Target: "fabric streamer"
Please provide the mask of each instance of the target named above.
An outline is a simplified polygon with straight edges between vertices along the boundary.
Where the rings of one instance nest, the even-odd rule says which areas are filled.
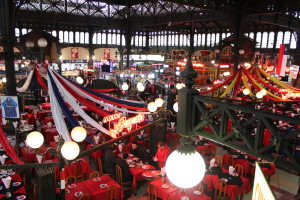
[[[11,157],[13,161],[14,161],[19,164],[23,164],[25,163],[21,161],[13,148],[9,142],[6,136],[1,127],[0,128],[0,143],[5,151],[7,155]]]
[[[35,71],[36,70],[31,70],[25,82],[21,88],[18,87],[16,88],[18,92],[24,92],[28,89],[28,85],[29,86],[32,79],[33,75]]]
[[[49,70],[50,74],[49,73],[49,77],[52,83],[56,83],[58,85],[56,85],[60,90],[65,99],[71,106],[78,115],[79,115],[88,123],[102,132],[108,135],[110,135],[108,130],[103,127],[87,115],[84,111],[76,102],[76,101],[68,91],[64,89],[65,88],[61,85],[52,72],[52,70]],[[79,123],[76,121],[78,125],[75,126],[79,126]],[[73,116],[71,117],[75,120],[76,120]],[[65,106],[67,107],[66,104]],[[71,118],[70,115],[69,117]],[[68,117],[67,118],[68,120]]]
[[[47,85],[45,84],[41,76],[41,74],[37,69],[33,70],[35,71],[36,78],[38,82],[41,86],[43,89],[48,89]]]
[[[237,74],[234,79],[230,85],[228,86],[224,92],[220,97],[221,98],[223,98],[230,90],[231,92],[231,90],[234,86],[237,81],[238,77],[238,76]],[[238,71],[238,75],[240,73],[240,71]]]
[[[67,78],[62,77],[61,81],[65,83],[71,88],[78,94],[86,99],[87,99],[103,106],[106,107],[111,108],[109,109],[116,110],[122,112],[138,114],[140,113],[145,114],[151,114],[150,112],[136,111],[129,110],[122,108],[117,107],[110,104],[106,103],[102,101],[104,99],[98,100],[101,99],[92,94],[89,94],[85,92],[81,89],[77,87],[66,79]],[[56,76],[60,76],[60,75],[53,71],[53,72]]]

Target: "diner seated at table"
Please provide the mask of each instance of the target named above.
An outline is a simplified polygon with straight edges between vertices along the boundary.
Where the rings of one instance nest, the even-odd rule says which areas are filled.
[[[132,143],[131,148],[130,154],[131,153],[135,156],[139,158],[141,161],[145,162],[149,162],[149,158],[150,156],[145,147],[140,144],[136,141]]]
[[[159,141],[157,145],[158,148],[156,153],[154,157],[153,156],[153,161],[155,161],[154,166],[159,170],[165,166],[166,161],[168,157],[171,152],[170,153],[170,149],[167,145],[167,144],[161,141]]]
[[[133,181],[132,180],[133,178],[129,170],[129,166],[126,160],[129,156],[128,153],[123,153],[121,157],[117,158],[116,162],[116,166],[117,165],[121,168],[122,172],[122,178],[123,182]]]
[[[105,149],[104,158],[103,171],[107,174],[112,174],[114,177],[115,173],[115,168],[117,156],[116,155],[116,151],[117,149],[115,145],[113,144],[109,146],[108,146],[106,150]]]

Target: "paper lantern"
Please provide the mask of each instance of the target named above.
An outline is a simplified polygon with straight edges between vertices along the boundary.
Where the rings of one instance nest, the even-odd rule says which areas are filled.
[[[38,46],[42,48],[46,47],[48,43],[46,39],[44,38],[40,38],[38,41]]]
[[[260,99],[264,97],[262,96],[264,96],[262,92],[257,92],[256,95],[257,98]]]
[[[74,128],[73,128],[71,132],[71,136],[73,140],[77,142],[81,142],[85,139],[87,135],[86,131],[83,127],[79,126],[78,126]]]
[[[177,83],[176,86],[177,91],[178,90],[182,88],[182,84],[181,83]]]
[[[62,145],[61,150],[62,155],[65,159],[70,160],[74,160],[79,154],[80,150],[79,145],[75,142],[71,141],[67,141],[69,142],[66,142]]]
[[[267,90],[266,89],[262,89],[260,92],[264,95],[268,94],[267,93]]]
[[[171,153],[166,162],[166,172],[167,176],[171,183],[172,183],[178,187],[183,188],[190,188],[195,186],[200,183],[204,176],[205,172],[205,163],[202,157],[199,153],[195,151],[194,153],[188,154],[182,153],[177,150],[176,150]]]
[[[28,68],[30,71],[35,69],[36,66],[34,62],[32,62],[28,64]]]
[[[28,42],[27,40],[25,44],[27,48],[31,48],[34,47],[34,42],[30,40],[28,40]]]
[[[31,132],[31,133],[27,135],[26,140],[26,144],[27,142],[28,146],[34,149],[36,149],[42,146],[43,142],[44,142],[44,138],[42,134],[41,133],[37,131],[35,131]]]
[[[150,112],[155,112],[157,110],[157,106],[155,102],[150,102],[147,107]]]
[[[178,104],[178,102],[176,102],[175,104],[174,102],[173,108],[175,112],[178,112],[178,107],[179,109]]]
[[[47,74],[47,69],[43,66],[39,67],[39,69],[40,73],[45,74]]]
[[[137,87],[138,91],[142,92],[143,91],[145,90],[145,86],[143,85],[138,85]]]
[[[162,106],[164,102],[165,101],[161,98],[157,98],[156,100],[155,98],[155,103],[157,106],[158,107],[162,107]]]

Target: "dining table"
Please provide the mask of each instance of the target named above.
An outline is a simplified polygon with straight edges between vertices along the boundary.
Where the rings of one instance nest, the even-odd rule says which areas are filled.
[[[83,181],[72,184],[66,186],[66,200],[77,200],[84,194],[88,196],[89,200],[102,200],[106,199],[106,193],[108,189],[112,186],[116,187],[117,199],[122,199],[124,198],[124,194],[121,186],[110,177],[108,175],[104,175],[104,176],[99,177],[88,180]]]
[[[228,182],[226,182],[226,194],[230,199],[231,200],[235,200],[236,196],[242,194],[250,192],[250,183],[248,179],[244,177],[237,175],[238,174],[231,175],[228,173],[228,169],[221,168],[220,166],[215,165],[211,168],[209,163],[206,163],[206,172],[204,178],[202,179],[202,183],[206,184],[208,192],[209,191],[213,189],[211,188],[217,188],[219,179],[223,179]]]
[[[37,160],[36,154],[37,155],[34,149],[33,149],[28,146],[24,146],[20,148],[20,153],[21,157],[23,157],[29,162],[36,162]],[[41,152],[46,152],[47,148],[45,145],[42,145],[40,148]],[[45,154],[45,159],[51,159],[51,155],[52,154],[49,153]]]
[[[154,189],[156,192],[156,196],[159,198],[163,200],[168,200],[169,198],[177,200],[187,199],[192,200],[211,200],[211,198],[205,194],[198,191],[194,188],[191,188],[183,190],[175,186],[166,178],[164,180],[161,178],[159,178],[149,183],[148,192],[150,192],[149,187],[154,187]]]
[[[23,182],[19,174],[17,174],[10,170],[2,170],[0,173],[1,178],[0,181],[0,200],[22,199],[29,199],[28,193],[27,193]],[[11,177],[11,183],[9,189],[10,194],[11,192],[11,197],[6,197],[6,194],[8,190],[6,189],[4,184],[2,180],[2,178],[5,173],[6,175]]]

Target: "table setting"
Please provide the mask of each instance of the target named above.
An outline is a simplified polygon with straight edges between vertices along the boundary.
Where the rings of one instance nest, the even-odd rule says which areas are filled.
[[[0,187],[0,198],[1,200],[16,199],[18,200],[29,199],[23,183],[19,175],[15,174],[11,176],[6,176],[1,178]]]

